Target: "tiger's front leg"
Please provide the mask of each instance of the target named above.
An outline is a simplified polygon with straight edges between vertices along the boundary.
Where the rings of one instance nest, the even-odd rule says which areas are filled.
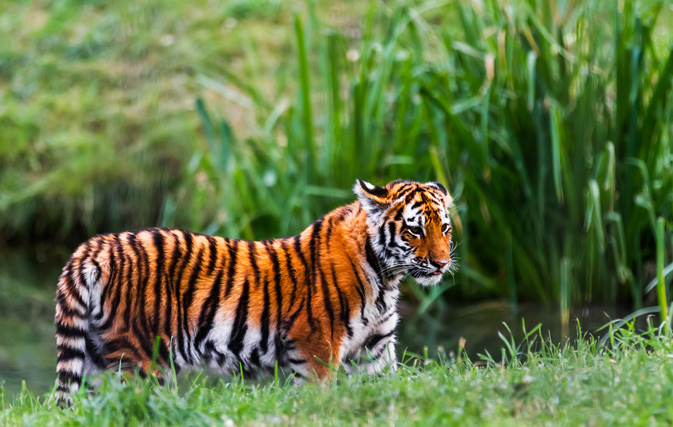
[[[391,337],[391,339],[378,345],[374,346],[370,349],[369,347],[364,347],[355,353],[349,356],[343,363],[344,368],[349,375],[358,373],[375,374],[381,373],[390,370],[397,370],[396,345],[394,337]]]
[[[308,322],[304,323],[301,316],[295,327],[288,331],[284,344],[285,350],[284,363],[294,375],[295,383],[300,384],[306,381],[311,381],[323,384],[330,381],[340,364],[340,341],[342,337],[338,334],[333,334],[331,330],[321,325],[311,329]]]

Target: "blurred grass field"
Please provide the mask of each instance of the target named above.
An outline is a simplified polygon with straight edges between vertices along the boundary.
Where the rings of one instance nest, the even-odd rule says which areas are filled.
[[[449,187],[458,200],[455,215],[460,272],[427,295],[414,287],[406,289],[427,305],[440,301],[448,288],[453,301],[492,298],[560,304],[567,317],[568,307],[590,303],[629,304],[637,309],[669,299],[644,287],[671,263],[673,212],[672,138],[673,8],[667,1],[430,1],[362,2],[200,1],[192,2],[0,1],[0,244],[10,248],[44,242],[73,246],[95,233],[161,225],[253,239],[297,233],[329,209],[354,199],[350,189],[356,177],[382,184],[392,179],[439,180]],[[664,221],[663,234],[656,238],[657,219]]]

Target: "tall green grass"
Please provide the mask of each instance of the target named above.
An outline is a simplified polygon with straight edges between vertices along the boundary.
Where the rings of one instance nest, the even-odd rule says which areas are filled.
[[[295,233],[330,208],[354,199],[349,190],[356,177],[382,184],[394,178],[443,181],[456,196],[455,228],[461,266],[452,297],[475,298],[491,295],[548,302],[561,301],[566,315],[570,305],[594,302],[613,303],[631,301],[637,309],[644,304],[644,285],[671,261],[671,232],[655,236],[657,216],[670,225],[673,219],[672,126],[673,39],[666,30],[673,20],[673,10],[663,1],[613,2],[515,1],[504,3],[492,0],[483,2],[430,2],[387,6],[373,1],[356,36],[330,27],[316,18],[314,2],[294,20],[296,45],[291,60],[297,63],[295,96],[273,105],[256,104],[257,134],[240,141],[232,132],[226,116],[211,113],[218,106],[196,101],[210,149],[191,159],[196,204],[191,208],[208,212],[212,220],[202,224],[207,231],[252,238]],[[434,291],[437,296],[454,283],[450,281]],[[657,263],[657,241],[663,262]],[[218,207],[207,211],[213,199]]]

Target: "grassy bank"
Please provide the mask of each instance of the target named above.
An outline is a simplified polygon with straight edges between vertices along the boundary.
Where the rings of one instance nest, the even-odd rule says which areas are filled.
[[[63,411],[26,390],[12,401],[3,398],[0,421],[4,425],[255,425],[263,424],[340,425],[394,423],[400,425],[434,425],[445,423],[468,425],[539,425],[547,423],[566,425],[627,425],[660,424],[673,421],[673,370],[672,347],[670,338],[643,337],[627,331],[615,336],[611,347],[603,346],[588,337],[572,345],[541,345],[534,332],[527,344],[502,348],[507,365],[497,365],[490,362],[488,356],[478,363],[467,361],[459,355],[433,361],[407,358],[407,364],[397,371],[378,378],[339,376],[337,382],[323,387],[312,385],[297,387],[285,384],[283,380],[253,383],[234,380],[227,383],[201,377],[185,380],[178,386],[157,387],[149,381],[134,381],[125,385],[110,377],[97,394],[77,397],[75,409]]]

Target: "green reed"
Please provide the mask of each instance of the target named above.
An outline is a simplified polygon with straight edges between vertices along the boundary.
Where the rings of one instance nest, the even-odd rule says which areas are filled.
[[[362,35],[355,38],[318,21],[311,2],[307,16],[295,15],[298,96],[289,102],[256,108],[264,133],[244,141],[226,142],[233,158],[227,170],[213,166],[208,153],[200,162],[221,197],[219,211],[227,216],[213,222],[208,230],[253,238],[297,232],[328,209],[353,199],[349,189],[357,177],[381,184],[395,178],[442,181],[456,195],[456,238],[461,267],[454,282],[460,285],[451,297],[476,298],[488,295],[563,302],[564,312],[575,303],[632,301],[635,307],[642,307],[644,284],[654,276],[650,265],[656,265],[655,218],[671,223],[673,185],[671,144],[673,53],[664,28],[673,21],[673,14],[664,2],[510,2],[426,3],[385,8],[374,1],[363,21]],[[670,262],[670,232],[661,235],[663,263]],[[212,145],[218,138],[205,131]]]
[[[160,8],[153,0],[141,0],[128,7],[121,5],[83,7],[72,0],[42,7],[49,20],[42,28],[20,31],[37,11],[7,0],[0,31],[17,42],[0,49],[0,243],[47,239],[75,244],[93,233],[155,225],[178,226],[236,237],[261,238],[296,233],[327,210],[354,199],[350,188],[357,177],[381,184],[395,178],[441,181],[456,195],[455,228],[460,272],[429,297],[436,302],[452,285],[451,298],[474,299],[490,297],[563,303],[564,312],[578,304],[632,302],[636,308],[651,304],[642,288],[660,272],[670,281],[673,180],[671,174],[673,42],[673,11],[664,0],[551,2],[539,0],[448,2],[433,1],[345,2],[351,21],[328,24],[329,7],[320,2],[231,2],[216,10],[206,1]],[[666,224],[662,238],[656,237],[656,217]],[[228,17],[237,19],[232,30],[221,27]],[[194,111],[188,106],[197,93],[202,95]],[[85,28],[80,38],[69,35],[72,28]]]

